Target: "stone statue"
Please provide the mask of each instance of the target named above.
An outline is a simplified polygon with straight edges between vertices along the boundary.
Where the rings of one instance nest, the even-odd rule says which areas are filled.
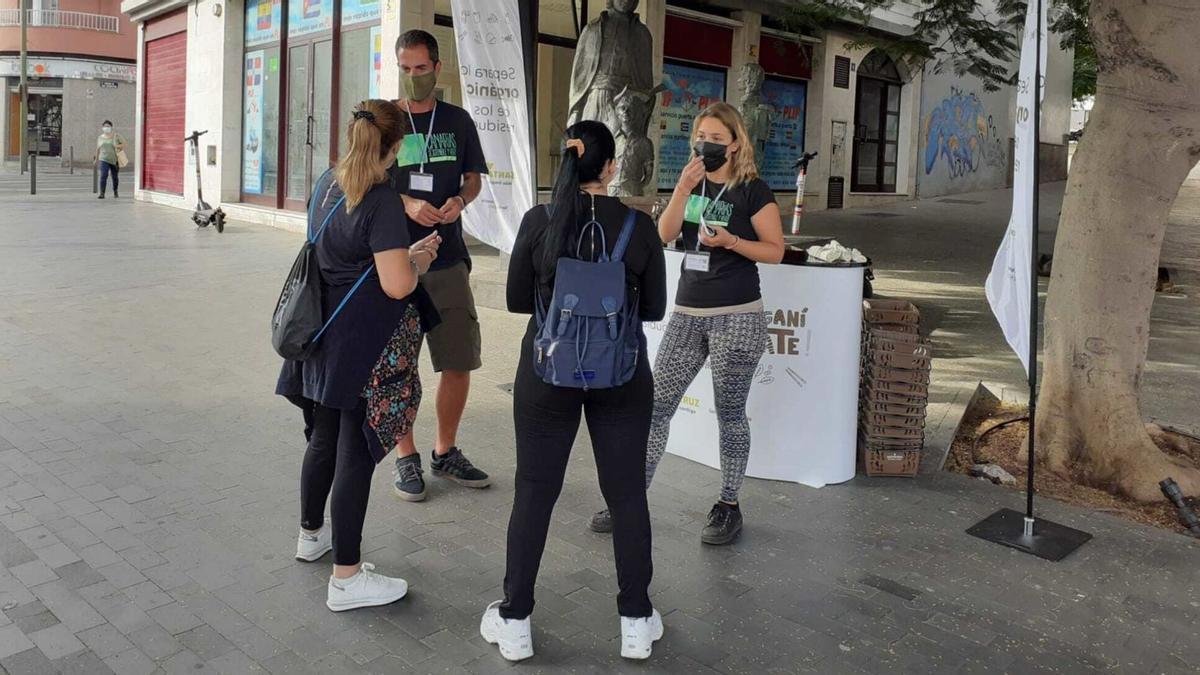
[[[655,84],[652,69],[653,44],[650,31],[635,12],[639,4],[638,0],[608,0],[607,10],[602,12],[583,29],[578,40],[573,66],[569,95],[568,125],[583,120],[603,121],[615,133],[621,125],[615,106],[615,96],[627,87],[640,92],[650,92]]]
[[[654,172],[655,154],[653,144],[647,136],[650,119],[659,88],[646,92],[633,89],[627,86],[615,97],[615,109],[619,122],[616,129],[617,143],[617,174],[609,188],[610,196],[637,197],[650,193],[654,186],[656,177]]]
[[[739,82],[743,95],[740,106],[740,111],[744,119],[756,158],[760,161],[764,154],[766,141],[768,141],[773,114],[773,109],[766,102],[761,92],[765,77],[765,70],[757,63],[750,62],[743,65],[739,77]]]

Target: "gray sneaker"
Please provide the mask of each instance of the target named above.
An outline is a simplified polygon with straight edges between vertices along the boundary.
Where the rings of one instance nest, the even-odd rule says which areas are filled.
[[[396,459],[394,472],[395,478],[393,491],[396,497],[404,501],[415,502],[423,501],[426,497],[427,493],[426,485],[422,475],[421,458],[418,453],[410,456]]]
[[[592,532],[601,533],[611,533],[613,530],[613,520],[608,508],[594,514],[589,523],[588,527]]]

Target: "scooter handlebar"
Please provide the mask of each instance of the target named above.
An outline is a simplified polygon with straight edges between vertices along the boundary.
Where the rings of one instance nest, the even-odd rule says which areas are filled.
[[[183,139],[185,142],[190,141],[196,141],[199,137],[208,133],[206,129],[205,131],[193,131],[193,133],[187,137]]]

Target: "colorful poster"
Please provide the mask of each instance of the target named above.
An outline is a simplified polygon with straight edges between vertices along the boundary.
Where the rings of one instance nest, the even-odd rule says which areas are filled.
[[[343,26],[373,21],[378,22],[382,14],[381,5],[381,0],[343,0],[342,6],[341,21]]]
[[[476,126],[489,172],[483,176],[483,192],[463,213],[464,229],[477,239],[504,252],[511,252],[522,217],[535,204],[534,161],[530,139],[528,97],[531,83],[527,81],[524,68],[524,47],[521,35],[519,0],[452,0],[463,105]],[[435,158],[438,148],[431,144],[430,155]]]
[[[382,30],[381,26],[373,26],[370,30],[370,42],[371,46],[370,57],[370,74],[368,98],[373,99],[379,98],[382,69]]]
[[[288,21],[288,37],[295,37],[323,31],[331,30],[333,21],[333,5],[332,0],[295,0],[289,2]]]
[[[724,99],[727,73],[723,71],[696,67],[667,62],[664,66],[663,83],[665,90],[660,96],[660,127],[662,131],[658,160],[659,190],[671,190],[675,185],[681,171],[691,157],[692,125],[697,114],[710,104]]]
[[[282,0],[247,0],[246,5],[245,28],[245,46],[250,47],[280,40],[282,20]]]
[[[242,191],[249,194],[263,194],[263,130],[264,80],[265,52],[260,50],[245,53],[245,75],[244,90]]]
[[[775,190],[790,190],[795,187],[796,171],[793,166],[804,152],[804,144],[807,83],[803,81],[768,78],[764,82],[762,89],[763,97],[772,110],[770,130],[762,156],[758,163],[761,177]]]

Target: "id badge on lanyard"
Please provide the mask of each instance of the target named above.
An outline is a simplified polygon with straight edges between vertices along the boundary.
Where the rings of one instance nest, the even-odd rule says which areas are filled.
[[[706,273],[710,271],[711,254],[700,250],[699,235],[697,237],[697,246],[695,251],[689,251],[685,254],[684,269],[688,271]],[[706,213],[708,208],[722,197],[727,187],[726,184],[701,212],[699,216],[699,228],[707,234],[716,232],[707,224]],[[705,178],[702,189],[702,194],[707,198],[707,179]]]
[[[434,179],[432,174],[425,172],[425,164],[429,157],[428,152],[431,137],[433,133],[436,116],[436,102],[431,112],[430,124],[424,138],[424,146],[422,150],[420,166],[418,171],[409,174],[409,190],[432,193],[434,189]],[[407,110],[412,128],[415,130],[415,121],[412,116],[411,110]]]

